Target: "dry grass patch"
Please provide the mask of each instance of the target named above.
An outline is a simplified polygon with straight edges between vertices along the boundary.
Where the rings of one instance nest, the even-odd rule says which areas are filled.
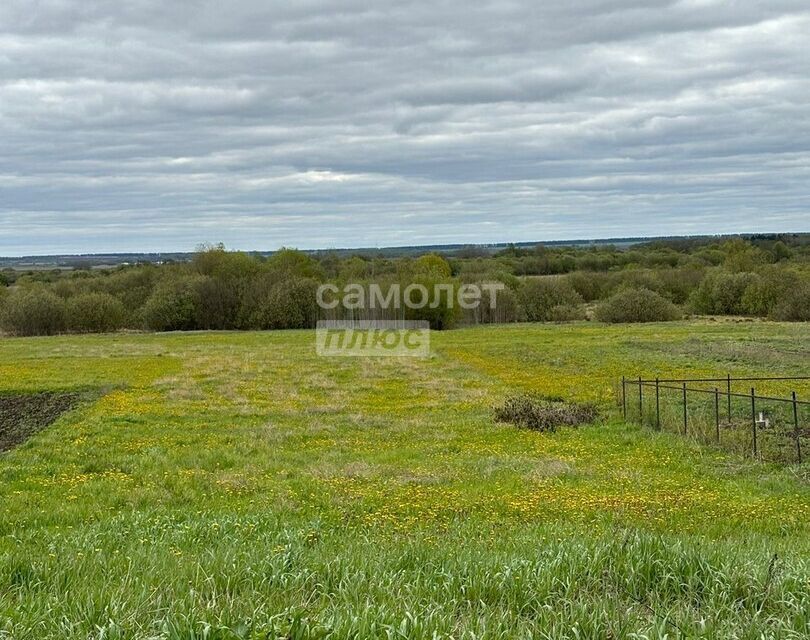
[[[599,415],[595,405],[557,400],[550,400],[527,395],[514,395],[508,397],[504,403],[494,409],[495,418],[496,422],[510,423],[522,428],[538,431],[552,432],[561,426],[577,426],[594,422]]]
[[[531,470],[527,475],[528,479],[534,480],[538,480],[571,475],[576,473],[574,466],[562,460],[552,459],[543,460],[536,462]]]

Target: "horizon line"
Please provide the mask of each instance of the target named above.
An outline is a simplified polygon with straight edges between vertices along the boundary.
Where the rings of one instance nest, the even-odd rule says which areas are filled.
[[[293,249],[307,253],[335,251],[337,252],[386,251],[398,250],[439,249],[488,248],[515,246],[538,246],[546,244],[574,244],[628,242],[641,243],[647,241],[685,239],[720,238],[789,235],[808,235],[810,231],[743,231],[732,233],[703,233],[695,234],[647,236],[616,236],[596,238],[580,238],[519,241],[422,244],[374,246],[302,248],[292,246],[282,245],[275,249],[257,249],[225,248],[229,251],[251,254],[271,254],[284,249]],[[197,252],[196,248],[192,250],[153,250],[80,253],[56,253],[0,255],[0,260],[9,260],[31,258],[53,258],[140,255],[191,255]],[[197,247],[205,245],[216,246],[220,243],[200,243]]]

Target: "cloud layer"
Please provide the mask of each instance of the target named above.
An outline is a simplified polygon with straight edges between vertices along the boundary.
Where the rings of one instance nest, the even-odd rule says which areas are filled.
[[[0,6],[0,254],[189,249],[206,240],[241,248],[360,246],[773,230],[810,230],[810,13],[806,1],[716,2],[710,0],[543,3],[523,0],[475,3],[452,0],[378,2],[303,0],[287,4],[258,0],[165,2],[157,1],[5,0]]]

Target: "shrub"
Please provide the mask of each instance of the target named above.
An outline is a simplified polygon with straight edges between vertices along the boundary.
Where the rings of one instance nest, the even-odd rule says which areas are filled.
[[[524,283],[519,294],[520,300],[527,320],[531,322],[548,321],[553,319],[552,309],[562,306],[573,307],[583,304],[583,299],[566,279],[558,278],[532,278]]]
[[[610,275],[614,283],[614,290],[610,292],[612,294],[621,289],[648,289],[655,292],[675,304],[684,304],[703,279],[704,271],[702,267],[686,266],[654,269],[627,269]],[[603,299],[610,296],[602,296]]]
[[[519,427],[538,431],[553,432],[559,426],[577,426],[593,422],[598,416],[598,411],[593,405],[567,402],[556,400],[548,400],[525,395],[514,395],[507,398],[503,404],[495,408],[494,415],[496,421],[514,424]]]
[[[372,269],[372,263],[358,256],[354,256],[347,259],[340,264],[338,270],[340,279],[349,282],[355,282],[364,280],[371,275]]]
[[[480,323],[508,323],[517,321],[518,315],[518,302],[516,294],[508,286],[493,292],[489,289],[482,289],[481,304],[473,310],[465,310],[465,320]]]
[[[161,282],[155,289],[144,306],[143,311],[144,322],[147,328],[156,331],[192,330],[196,328],[197,307],[199,296],[198,288],[201,280],[199,277],[182,277]]]
[[[810,321],[810,283],[805,282],[795,290],[792,291],[775,304],[772,314],[773,319],[784,321]]]
[[[790,298],[801,288],[802,284],[800,277],[793,271],[777,267],[770,267],[762,272],[758,278],[751,282],[745,290],[740,301],[741,308],[748,314],[764,317],[772,315],[779,304],[785,302]]]
[[[426,277],[416,278],[411,284],[424,286],[428,293],[427,302],[419,308],[405,308],[405,317],[409,320],[429,322],[430,328],[434,330],[446,330],[454,327],[463,310],[459,306],[455,297],[459,291],[455,282],[444,280],[434,280]],[[404,305],[406,302],[405,293],[409,284],[402,283],[401,288]],[[409,296],[412,302],[418,301],[421,297],[417,294]]]
[[[783,241],[777,241],[771,248],[770,253],[774,262],[780,262],[786,260],[788,260],[793,257],[793,253],[791,249],[785,245]]]
[[[79,332],[92,332],[99,333],[115,331],[123,326],[126,311],[122,302],[110,294],[102,293],[88,293],[78,295],[68,300],[66,304],[66,321],[68,329]]]
[[[613,293],[617,290],[622,289],[646,289],[663,295],[663,284],[657,273],[646,269],[628,269],[623,271],[611,274],[615,278],[616,288]]]
[[[9,296],[4,305],[2,316],[0,322],[4,330],[12,334],[21,336],[44,335],[51,335],[63,331],[65,327],[65,304],[63,300],[50,291],[38,287],[18,290]]]
[[[121,300],[127,312],[127,316],[125,320],[125,325],[132,328],[140,328],[144,325],[143,314],[143,307],[154,291],[160,268],[151,266],[126,267],[105,277],[101,284],[101,290],[112,295]],[[164,269],[169,267],[159,267]]]
[[[700,284],[705,276],[704,271],[701,267],[688,266],[684,267],[671,269],[662,269],[656,272],[660,287],[654,290],[671,301],[676,304],[686,304],[691,294]]]
[[[682,315],[678,308],[672,303],[656,293],[647,289],[623,289],[596,308],[595,315],[597,320],[610,323],[635,322],[648,322],[669,321],[679,319]]]
[[[585,302],[590,302],[605,298],[614,287],[613,283],[614,279],[608,274],[604,273],[576,271],[566,276],[566,280]]]
[[[436,254],[427,254],[416,259],[413,264],[414,272],[415,275],[442,280],[450,278],[452,273],[449,263],[443,258]]]
[[[196,283],[195,312],[195,324],[198,328],[218,330],[236,328],[241,301],[241,292],[243,285],[241,281],[209,277],[203,277]]]
[[[244,325],[249,328],[258,329],[289,329],[310,328],[314,326],[317,320],[318,312],[316,297],[317,283],[309,278],[291,277],[274,283],[270,278],[257,283],[247,291],[243,300],[242,315]]]
[[[549,310],[548,317],[549,320],[555,322],[561,322],[585,320],[587,316],[583,305],[556,305]]]
[[[236,251],[226,251],[224,244],[216,245],[202,245],[195,254],[192,263],[193,269],[199,274],[216,278],[222,280],[233,280],[251,277],[258,271],[260,264],[256,259],[245,253]]]
[[[725,254],[725,258],[723,264],[726,270],[732,272],[751,272],[759,266],[767,262],[767,255],[760,249],[752,245],[741,238],[734,238],[723,243],[720,248]]]
[[[319,279],[323,279],[323,269],[319,263],[304,252],[294,249],[282,248],[273,254],[263,266],[265,271],[272,273],[277,280],[286,278],[295,277]]]
[[[743,301],[743,296],[746,290],[759,279],[756,273],[745,272],[733,273],[722,271],[713,271],[706,276],[690,298],[690,304],[693,310],[698,313],[726,315],[744,315],[746,311]]]

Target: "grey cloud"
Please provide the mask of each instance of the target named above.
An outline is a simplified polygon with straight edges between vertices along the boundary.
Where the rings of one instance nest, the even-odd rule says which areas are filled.
[[[810,12],[804,2],[714,2],[710,0],[543,3],[525,1],[343,2],[192,2],[51,0],[35,3],[7,0],[0,7],[0,254],[114,250],[189,249],[204,240],[221,240],[240,248],[339,246],[519,240],[645,234],[787,229],[810,230],[810,84],[806,72]]]

